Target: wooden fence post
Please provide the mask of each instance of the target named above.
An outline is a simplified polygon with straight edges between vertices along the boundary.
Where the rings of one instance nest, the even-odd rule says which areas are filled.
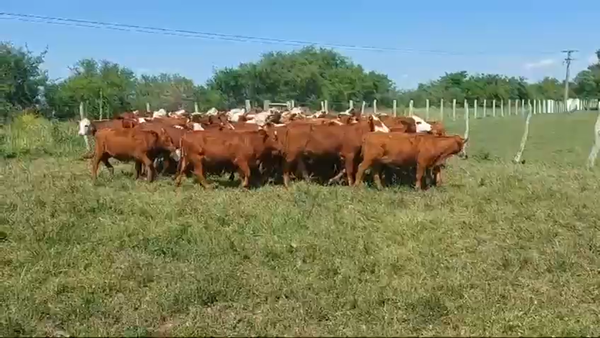
[[[364,101],[362,101],[361,114],[362,115],[364,115],[366,104],[366,102]]]
[[[588,169],[590,169],[594,166],[598,153],[600,149],[600,108],[599,106],[599,111],[597,119],[595,124],[594,131],[594,143],[589,154],[587,164]]]
[[[411,100],[409,102],[409,116],[412,116],[413,114],[413,108],[414,102],[415,101]]]
[[[349,109],[353,109],[354,107],[354,105],[353,100],[349,100]]]
[[[146,111],[148,112],[152,111],[150,110],[150,106],[149,102],[146,102]]]
[[[328,114],[328,100],[325,100],[324,103],[324,109],[326,114]]]
[[[454,122],[456,119],[456,99],[453,99],[452,108],[452,116]]]
[[[375,98],[373,101],[373,113],[371,114],[376,115],[377,113],[377,101]]]
[[[440,102],[440,121],[443,121],[444,119],[444,99],[441,99]]]
[[[483,104],[483,116],[482,116],[483,118],[487,117],[487,99],[484,99]]]
[[[397,100],[393,100],[393,116],[396,117],[397,115]]]
[[[429,99],[426,99],[426,120],[429,120],[430,110],[430,103]]]
[[[522,163],[521,158],[525,149],[526,144],[528,136],[530,124],[530,122],[532,115],[533,115],[531,110],[529,110],[525,123],[525,127],[524,131],[520,145],[519,151],[518,151],[513,160],[514,163]]]
[[[474,118],[477,119],[478,102],[478,101],[476,98],[474,101]]]
[[[470,122],[468,101],[466,99],[464,103],[465,113],[465,130],[463,138],[468,140],[470,129]],[[465,160],[467,157],[467,143],[465,143],[463,147],[463,153],[465,156]]]
[[[321,110],[322,112],[325,111],[325,105],[324,101],[321,101]]]
[[[84,108],[84,103],[82,102],[80,102],[79,109],[80,118],[82,121],[85,117]],[[85,135],[83,136],[87,151],[89,151],[91,150],[89,142],[89,138],[88,135]]]

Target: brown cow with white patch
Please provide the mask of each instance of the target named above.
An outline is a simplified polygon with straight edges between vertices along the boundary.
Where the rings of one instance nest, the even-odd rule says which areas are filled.
[[[422,180],[428,168],[433,169],[436,185],[441,184],[441,166],[447,158],[455,154],[462,154],[464,146],[467,140],[457,135],[451,136],[437,136],[428,134],[382,133],[372,133],[364,136],[362,144],[362,153],[363,159],[358,168],[355,186],[362,184],[363,176],[367,169],[373,168],[375,181],[378,187],[382,188],[380,173],[382,165],[391,165],[401,167],[416,167],[416,180],[415,187],[420,190],[422,186]]]

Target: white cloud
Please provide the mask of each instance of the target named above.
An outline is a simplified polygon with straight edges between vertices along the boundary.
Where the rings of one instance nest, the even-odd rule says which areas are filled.
[[[524,66],[524,68],[528,70],[537,68],[541,68],[548,67],[554,65],[557,61],[553,59],[544,59],[536,62],[526,63]]]

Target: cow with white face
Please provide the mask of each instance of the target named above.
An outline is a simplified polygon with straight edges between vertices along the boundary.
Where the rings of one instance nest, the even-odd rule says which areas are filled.
[[[370,115],[369,118],[372,119],[373,126],[373,130],[374,132],[378,132],[389,133],[390,131],[388,127],[385,124],[378,116],[374,115]]]
[[[432,126],[424,120],[421,118],[415,115],[411,115],[410,118],[412,118],[415,122],[416,127],[416,131],[417,133],[426,132],[430,132],[432,128]]]
[[[84,136],[85,135],[91,135],[92,131],[91,125],[91,121],[89,119],[85,118],[79,122],[79,128],[78,135]]]

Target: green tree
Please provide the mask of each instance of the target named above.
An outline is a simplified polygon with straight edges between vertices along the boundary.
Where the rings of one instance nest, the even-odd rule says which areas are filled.
[[[38,109],[41,102],[40,97],[41,90],[47,81],[47,75],[45,71],[40,68],[44,60],[47,51],[45,51],[37,55],[26,49],[14,46],[7,42],[0,42],[0,117],[5,118],[9,117],[10,113],[23,109],[30,108]]]

